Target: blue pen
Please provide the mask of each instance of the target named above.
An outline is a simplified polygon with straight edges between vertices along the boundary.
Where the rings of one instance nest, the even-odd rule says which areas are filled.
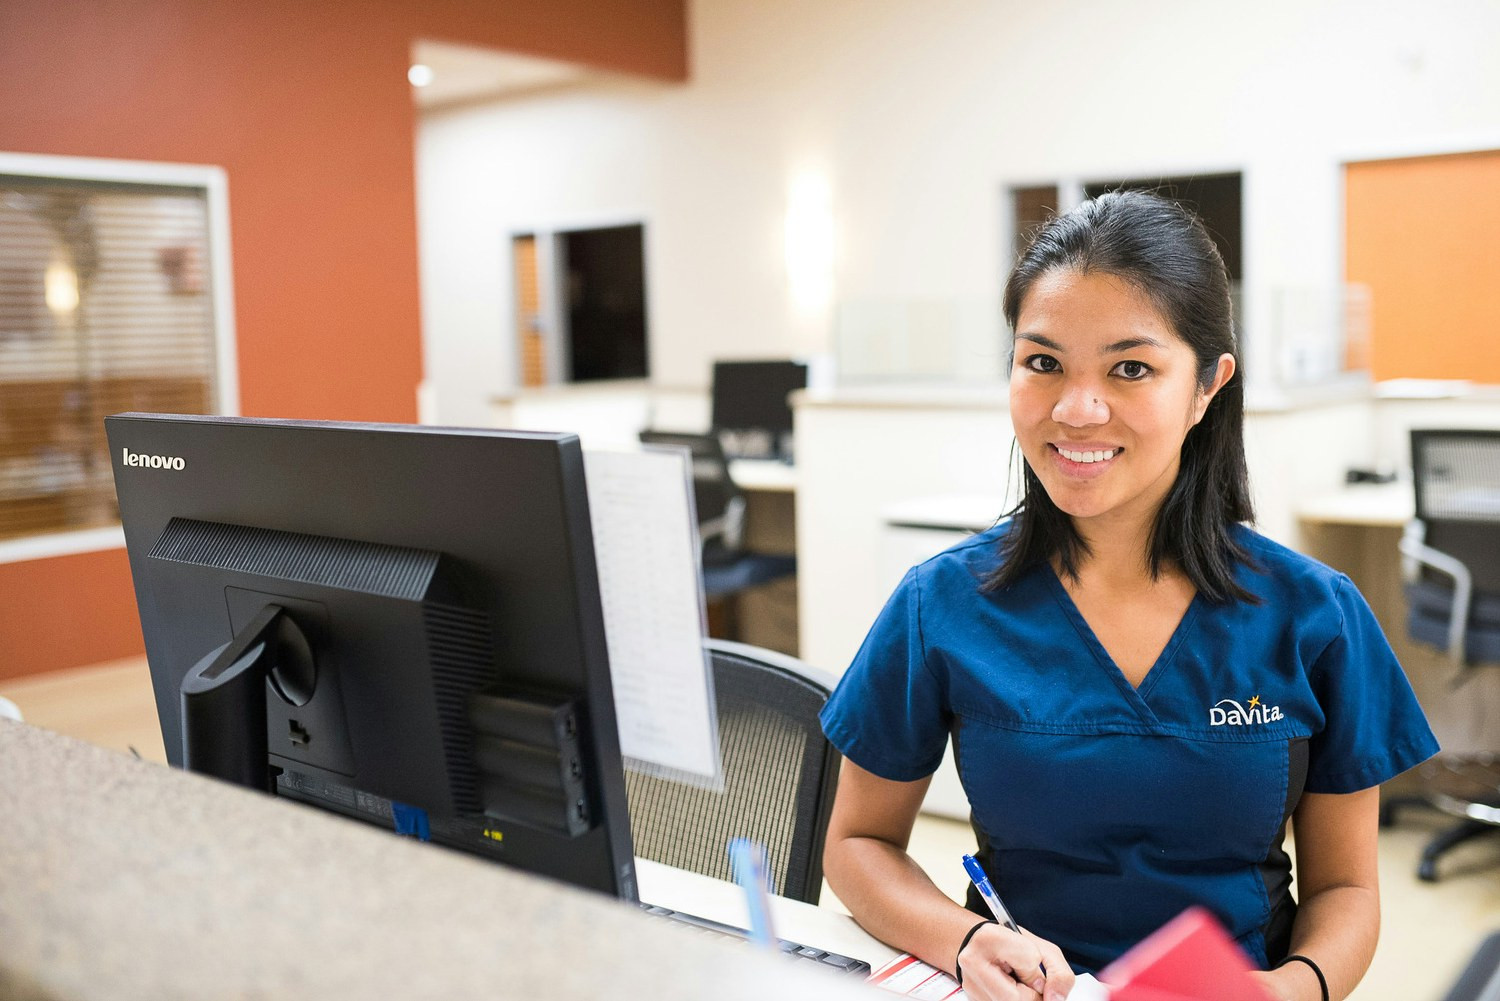
[[[963,859],[964,866],[980,895],[984,899],[997,921],[1018,934],[1020,930],[994,890],[986,873],[978,861],[972,855],[964,854]]]

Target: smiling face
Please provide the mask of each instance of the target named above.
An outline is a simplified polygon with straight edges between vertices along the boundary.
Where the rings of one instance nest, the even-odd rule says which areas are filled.
[[[1011,415],[1022,453],[1058,509],[1069,515],[1086,538],[1101,532],[1146,532],[1177,477],[1183,440],[1235,369],[1232,355],[1220,356],[1212,383],[1200,390],[1196,355],[1149,299],[1131,283],[1112,275],[1056,268],[1040,276],[1026,294],[1018,313],[1010,392]]]

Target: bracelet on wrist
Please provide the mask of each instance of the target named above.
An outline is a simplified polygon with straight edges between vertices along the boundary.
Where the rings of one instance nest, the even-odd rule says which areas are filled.
[[[987,925],[998,924],[994,919],[986,919],[975,924],[965,935],[955,955],[954,971],[957,983],[961,988],[963,983],[963,976],[961,966],[958,958],[977,932]]]
[[[1289,954],[1277,965],[1278,969],[1292,962],[1299,962],[1308,966],[1314,973],[1318,981],[1321,992],[1322,1001],[1330,1001],[1330,993],[1326,979],[1320,968],[1311,958],[1298,954]]]

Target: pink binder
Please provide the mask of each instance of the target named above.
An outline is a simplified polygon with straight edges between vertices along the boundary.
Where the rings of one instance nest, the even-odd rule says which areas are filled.
[[[1098,979],[1109,987],[1111,1001],[1274,1001],[1271,995],[1249,975],[1254,968],[1248,958],[1209,911],[1199,906],[1187,909],[1137,944],[1100,973]]]

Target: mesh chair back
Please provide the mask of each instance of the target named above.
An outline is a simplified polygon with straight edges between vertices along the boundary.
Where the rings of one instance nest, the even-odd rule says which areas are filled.
[[[1462,560],[1472,573],[1476,592],[1500,592],[1500,430],[1415,430],[1411,432],[1416,517],[1424,524],[1424,544]]]
[[[686,449],[690,452],[696,516],[700,525],[731,517],[731,507],[744,505],[743,492],[731,478],[726,455],[718,438],[708,434],[643,430],[638,435],[642,444],[675,446]],[[705,532],[703,562],[709,564],[731,558],[739,551],[737,539],[728,543],[721,537],[712,537]]]
[[[822,883],[822,854],[840,758],[823,734],[817,716],[831,691],[834,679],[794,659],[766,649],[713,639],[708,644],[713,669],[724,780],[722,793],[627,770],[626,780],[635,850],[641,857],[726,880],[732,880],[727,847],[733,837],[748,837],[765,846],[774,890],[780,895],[811,903],[818,902]]]

